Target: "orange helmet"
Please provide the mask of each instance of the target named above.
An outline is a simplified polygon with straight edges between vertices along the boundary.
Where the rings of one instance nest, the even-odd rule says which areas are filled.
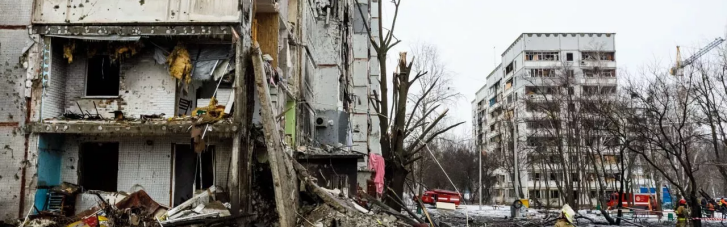
[[[680,199],[679,202],[679,204],[684,205],[686,204],[686,200],[684,199]]]

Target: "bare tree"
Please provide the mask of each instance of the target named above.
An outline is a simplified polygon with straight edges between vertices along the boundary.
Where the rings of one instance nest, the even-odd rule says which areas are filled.
[[[627,150],[636,154],[654,170],[678,190],[679,194],[683,195],[691,208],[691,215],[696,218],[701,216],[701,208],[697,198],[698,191],[696,174],[700,167],[698,162],[700,150],[697,145],[702,137],[698,123],[692,119],[699,112],[695,107],[697,100],[690,92],[696,85],[696,80],[693,76],[672,77],[661,70],[654,69],[638,77],[642,80],[638,83],[632,81],[626,86],[620,103],[614,103],[609,115],[617,117],[608,129],[612,133],[627,141]],[[702,226],[699,219],[692,220],[694,226]]]
[[[427,72],[427,74],[421,77],[418,81],[418,88],[414,88],[409,98],[408,106],[421,99],[419,107],[410,117],[415,121],[422,122],[418,129],[414,128],[413,135],[418,135],[425,130],[429,122],[432,122],[437,117],[427,113],[441,106],[448,107],[449,103],[453,103],[459,98],[461,98],[461,94],[451,87],[452,82],[451,79],[452,74],[447,70],[446,65],[440,58],[439,51],[435,45],[427,43],[417,43],[411,47],[413,55],[417,56],[412,62],[412,66],[416,72]],[[430,155],[424,155],[413,168],[413,178],[420,182],[423,180],[425,162],[430,163],[431,159]],[[430,86],[432,89],[425,97],[424,94]],[[418,195],[423,193],[423,187],[419,187]],[[408,143],[413,141],[404,141]],[[442,129],[440,127],[435,129]]]
[[[714,157],[710,163],[721,163],[727,160],[725,150],[727,138],[727,132],[724,126],[727,122],[727,90],[727,82],[724,80],[727,75],[727,59],[724,58],[726,52],[722,50],[719,58],[706,58],[693,64],[691,68],[687,73],[695,80],[693,88],[690,93],[694,96],[698,112],[694,116],[696,122],[708,129],[704,141],[710,144],[711,155]],[[722,179],[722,184],[720,193],[727,193],[727,166],[721,165],[715,165]]]
[[[521,109],[521,118],[529,132],[522,149],[528,150],[528,160],[532,173],[540,175],[535,182],[538,191],[543,185],[548,193],[552,187],[557,191],[557,199],[576,208],[584,204],[593,205],[593,199],[600,205],[602,214],[612,224],[618,224],[620,219],[614,219],[606,212],[603,198],[612,191],[617,190],[623,194],[630,175],[636,158],[627,158],[624,154],[626,150],[621,144],[618,137],[611,136],[603,129],[609,125],[609,120],[600,114],[599,107],[610,103],[616,95],[616,86],[612,83],[600,83],[602,79],[615,77],[615,69],[605,67],[608,53],[595,48],[587,56],[583,56],[583,61],[587,61],[590,67],[577,70],[570,61],[561,61],[549,67],[532,69],[527,73],[531,76],[525,78],[524,108]],[[550,205],[555,194],[547,193],[546,204]],[[557,54],[543,57],[558,61]],[[539,56],[526,56],[527,59],[537,59]],[[587,84],[581,81],[590,80]]]
[[[392,189],[395,195],[389,195],[388,190],[384,198],[386,204],[399,211],[402,207],[397,198],[402,198],[406,177],[410,173],[412,164],[422,158],[421,150],[435,138],[445,132],[463,123],[461,122],[442,129],[437,129],[438,124],[447,114],[446,110],[440,113],[416,136],[411,133],[419,129],[421,124],[434,112],[435,108],[424,114],[419,120],[415,121],[410,116],[417,111],[422,100],[428,96],[438,82],[434,82],[432,86],[428,87],[410,111],[407,104],[409,100],[410,88],[428,72],[417,72],[412,76],[412,63],[407,63],[406,53],[400,53],[397,69],[390,81],[387,75],[387,53],[394,46],[401,42],[393,36],[400,7],[401,0],[393,0],[394,14],[390,29],[384,34],[383,26],[380,22],[378,38],[372,36],[370,27],[365,26],[373,49],[375,50],[381,72],[380,84],[380,94],[375,91],[373,96],[368,99],[379,119],[379,127],[381,132],[380,143],[386,165],[385,172],[385,183],[387,187]],[[392,97],[388,95],[390,82],[392,86]],[[384,4],[380,2],[378,11],[382,12]],[[360,7],[357,7],[361,16],[365,15]],[[406,139],[411,136],[415,137],[410,140]],[[412,141],[406,145],[404,141]],[[390,101],[392,101],[390,111],[389,109]]]

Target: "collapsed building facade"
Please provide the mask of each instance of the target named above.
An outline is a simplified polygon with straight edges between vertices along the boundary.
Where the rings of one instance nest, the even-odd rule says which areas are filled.
[[[231,0],[174,2],[151,0],[133,2],[111,1],[36,0],[9,3],[18,19],[2,20],[13,24],[8,31],[0,29],[4,72],[3,90],[10,101],[0,111],[0,144],[5,144],[0,169],[0,219],[20,218],[32,213],[62,210],[69,216],[97,205],[97,192],[108,192],[104,198],[110,200],[119,192],[144,191],[161,206],[174,207],[195,196],[197,191],[216,186],[218,197],[231,203],[233,213],[250,211],[261,193],[274,189],[274,201],[279,204],[285,198],[297,203],[296,198],[283,194],[297,189],[296,173],[284,162],[286,155],[297,158],[316,179],[319,186],[340,189],[350,196],[365,187],[369,174],[364,157],[371,152],[379,153],[376,117],[369,117],[368,97],[377,87],[377,70],[374,64],[365,27],[378,22],[377,1],[327,0]],[[64,183],[78,185],[82,192],[72,197],[52,190]],[[277,210],[281,222],[295,221],[295,214],[278,205]]]

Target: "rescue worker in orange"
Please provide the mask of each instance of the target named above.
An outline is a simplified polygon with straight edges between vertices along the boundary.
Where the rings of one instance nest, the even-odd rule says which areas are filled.
[[[679,200],[678,208],[675,211],[676,216],[677,214],[677,220],[676,227],[686,227],[687,221],[687,209],[686,200],[684,199],[680,199],[682,200]]]
[[[712,201],[707,202],[707,207],[708,213],[707,211],[708,217],[713,218],[714,216],[715,209],[714,204],[715,203],[714,200],[710,200]]]

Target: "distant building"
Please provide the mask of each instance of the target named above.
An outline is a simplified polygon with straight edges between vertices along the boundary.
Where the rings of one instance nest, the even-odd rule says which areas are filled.
[[[544,205],[558,206],[561,202],[557,184],[573,183],[580,204],[594,204],[597,196],[596,182],[592,180],[595,173],[588,170],[581,170],[568,173],[552,165],[538,163],[557,162],[566,158],[568,165],[577,165],[584,162],[585,158],[567,154],[562,157],[553,153],[547,146],[558,144],[585,146],[593,144],[607,144],[617,139],[600,134],[567,135],[554,128],[566,127],[560,120],[554,121],[547,117],[549,111],[564,118],[568,112],[586,111],[590,99],[614,97],[616,91],[617,81],[615,51],[615,33],[523,33],[501,55],[501,62],[486,78],[486,83],[476,94],[476,98],[472,101],[473,127],[477,149],[503,159],[505,166],[498,171],[498,182],[493,188],[492,195],[494,202],[506,203],[517,198],[513,182],[512,169],[515,162],[514,153],[518,154],[517,164],[522,198],[536,199]],[[613,152],[605,152],[604,158],[609,164],[619,159]],[[618,175],[606,176],[607,181],[616,181]],[[616,188],[617,183],[609,184],[609,189]],[[599,119],[588,119],[588,121],[599,122]],[[607,171],[609,175],[616,173]]]

